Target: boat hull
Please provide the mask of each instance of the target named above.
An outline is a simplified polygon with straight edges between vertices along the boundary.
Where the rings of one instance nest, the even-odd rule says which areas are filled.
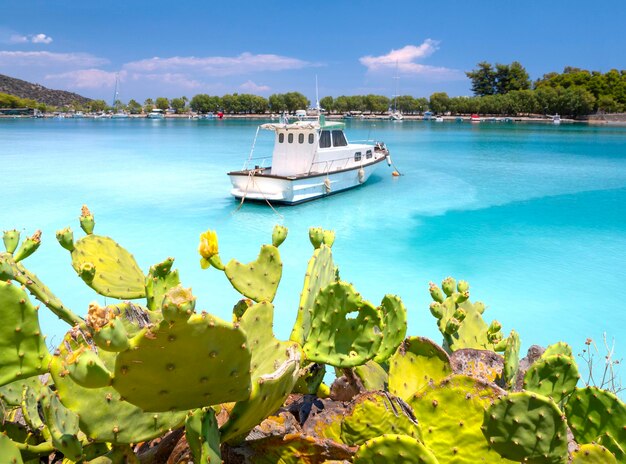
[[[331,172],[327,174],[320,174],[304,176],[294,176],[286,177],[269,175],[270,168],[253,171],[240,171],[228,173],[233,186],[231,193],[235,198],[240,199],[262,201],[289,205],[293,205],[313,200],[351,189],[363,185],[386,158],[382,157],[370,163],[350,169]]]

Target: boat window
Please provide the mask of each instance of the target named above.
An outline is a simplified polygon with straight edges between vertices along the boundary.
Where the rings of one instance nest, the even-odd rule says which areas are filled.
[[[362,156],[361,153],[362,152],[356,152],[354,156],[354,161],[356,162],[361,161]]]
[[[347,146],[347,141],[343,132],[344,131],[338,130],[333,130],[332,133],[333,145],[334,147],[338,147]]]
[[[284,141],[284,133],[280,133],[278,137],[278,139],[279,143],[283,143]]]
[[[372,158],[372,152],[371,150],[367,150],[366,153],[366,159],[368,159]]]
[[[294,139],[294,135],[293,133],[289,133],[288,136],[288,143],[293,143]]]
[[[320,132],[319,147],[322,148],[327,148],[331,147],[331,136],[330,131],[324,130]]]
[[[298,141],[300,144],[304,143],[304,134],[302,133],[300,133],[298,137]]]
[[[308,137],[308,140],[309,144],[313,144],[314,142],[314,134],[312,133],[310,133]]]

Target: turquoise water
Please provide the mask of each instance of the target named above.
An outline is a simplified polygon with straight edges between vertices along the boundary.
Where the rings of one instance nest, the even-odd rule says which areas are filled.
[[[71,224],[77,237],[81,235],[77,219],[82,203],[89,205],[96,217],[96,233],[110,235],[134,253],[142,269],[173,255],[184,283],[198,296],[198,307],[228,319],[237,295],[220,271],[200,269],[196,248],[200,232],[212,227],[219,233],[222,259],[253,260],[261,244],[269,241],[274,223],[289,226],[289,237],[281,247],[285,273],[277,297],[276,333],[285,339],[291,330],[307,261],[312,249],[308,242],[309,225],[336,229],[335,256],[343,279],[354,283],[366,298],[377,304],[386,292],[400,295],[409,310],[409,333],[441,339],[429,311],[428,283],[450,275],[470,281],[473,297],[488,304],[487,319],[498,318],[505,330],[518,329],[525,346],[566,340],[579,352],[588,336],[600,342],[603,332],[617,339],[617,352],[626,355],[626,341],[621,336],[626,326],[626,312],[620,300],[626,274],[626,129],[575,125],[488,124],[363,121],[348,123],[347,132],[349,139],[375,138],[386,142],[402,177],[394,178],[384,165],[365,187],[296,207],[277,207],[278,215],[266,206],[247,204],[236,213],[237,203],[229,197],[228,170],[239,168],[248,154],[256,129],[257,121],[225,121],[67,120],[0,120],[0,158],[3,197],[0,228],[19,228],[29,235],[37,228],[43,229],[43,245],[26,263],[73,309],[83,315],[90,301],[105,301],[85,286],[71,268],[68,253],[55,242],[54,231]],[[43,310],[44,326],[52,342],[58,341],[66,326]],[[268,134],[256,145],[259,152],[272,146]]]

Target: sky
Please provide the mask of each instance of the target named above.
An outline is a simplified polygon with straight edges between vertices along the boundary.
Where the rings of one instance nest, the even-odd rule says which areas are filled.
[[[452,96],[471,95],[470,82],[465,74],[479,62],[502,63],[521,62],[533,79],[568,66],[605,72],[613,68],[626,70],[626,2],[622,0],[597,1],[567,0],[509,2],[505,0],[371,1],[264,1],[61,0],[0,0],[0,73],[53,88],[72,91],[85,96],[112,101],[117,77],[120,100],[188,96],[199,94],[253,93],[261,96],[298,90],[314,101],[317,75],[320,97],[364,94],[428,96],[440,90]]]

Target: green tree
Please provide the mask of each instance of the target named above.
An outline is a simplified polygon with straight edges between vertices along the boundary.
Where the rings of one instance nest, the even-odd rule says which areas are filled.
[[[334,100],[332,96],[324,96],[319,102],[322,109],[323,109],[330,113],[334,111]]]
[[[272,94],[269,98],[269,106],[271,111],[276,113],[280,113],[286,111],[287,111],[287,106],[284,94]]]
[[[574,117],[590,114],[593,110],[596,100],[592,93],[581,86],[572,86],[565,89],[559,96],[559,101],[560,113]]]
[[[365,108],[365,111],[369,111],[373,113],[383,113],[389,109],[390,103],[390,99],[385,96],[369,94],[363,98],[363,104]]]
[[[449,111],[450,105],[450,99],[447,93],[443,92],[434,92],[430,97],[429,107],[433,112],[438,114],[442,114]]]
[[[285,103],[287,107],[287,111],[291,112],[295,112],[297,110],[302,109],[306,109],[310,106],[310,101],[302,94],[298,92],[289,92],[285,94]]]
[[[154,107],[155,107],[154,102],[151,98],[147,98],[144,102],[144,104],[143,109],[145,113],[147,113],[151,112]]]
[[[158,97],[155,102],[156,108],[160,109],[164,111],[168,109],[169,109],[170,104],[168,99],[164,97]]]
[[[465,73],[472,83],[472,92],[478,96],[491,95],[495,93],[496,73],[493,69],[491,64],[487,62],[480,62],[477,69]]]
[[[170,104],[173,110],[174,109],[176,114],[183,114],[186,108],[186,103],[184,99],[182,98],[173,98],[170,103]]]
[[[515,61],[509,65],[496,64],[495,77],[495,93],[501,94],[505,94],[511,91],[530,89],[531,85],[528,73],[522,65],[519,62]]]
[[[132,99],[128,102],[128,111],[132,114],[140,114],[142,111],[142,105],[137,102],[136,100]]]
[[[100,99],[101,100],[94,100],[90,101],[88,105],[90,113],[91,112],[101,112],[105,110],[107,106],[106,102],[105,101]]]

